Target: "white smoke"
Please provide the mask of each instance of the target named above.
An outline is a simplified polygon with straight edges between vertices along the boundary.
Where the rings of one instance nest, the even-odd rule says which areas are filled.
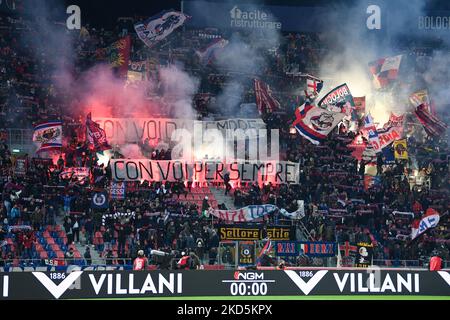
[[[406,64],[408,57],[397,45],[397,41],[407,25],[411,28],[411,17],[419,15],[424,9],[424,1],[416,0],[390,1],[387,6],[381,6],[381,30],[368,31],[362,18],[371,2],[369,1],[360,1],[351,7],[342,5],[334,7],[327,16],[323,17],[325,21],[329,21],[329,26],[324,38],[325,46],[331,49],[321,62],[319,74],[326,82],[321,94],[325,94],[331,89],[343,83],[347,83],[353,96],[366,96],[366,111],[371,113],[375,121],[382,125],[388,120],[391,111],[398,114],[410,111],[410,106],[407,98],[410,93],[411,88],[398,88],[394,96],[377,92],[372,83],[372,76],[369,71],[368,63],[380,58],[401,54],[405,54],[402,59],[402,64]],[[387,22],[387,15],[390,15],[389,24]],[[383,28],[389,28],[388,32]],[[374,33],[379,33],[375,37]]]
[[[196,111],[194,110],[192,101],[194,96],[198,90],[199,86],[199,80],[191,76],[178,67],[173,65],[160,69],[160,76],[163,99],[172,106],[172,115],[176,118],[195,119]]]
[[[126,158],[135,159],[142,159],[146,157],[142,154],[140,147],[138,146],[140,145],[135,144],[127,144],[120,147],[120,153],[126,157]]]

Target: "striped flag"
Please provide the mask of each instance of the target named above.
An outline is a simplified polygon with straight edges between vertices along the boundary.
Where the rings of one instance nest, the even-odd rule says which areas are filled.
[[[43,151],[58,150],[62,147],[62,121],[56,120],[54,121],[48,121],[39,124],[34,127],[33,140],[38,146],[38,150],[36,152],[38,153]]]
[[[280,103],[273,97],[272,92],[270,88],[267,84],[260,80],[254,79],[255,94],[256,98],[256,103],[260,114],[267,113],[271,113],[280,108]]]
[[[420,104],[415,110],[415,114],[423,126],[428,135],[433,136],[439,136],[444,134],[447,129],[447,124],[443,122],[429,112],[424,104]]]

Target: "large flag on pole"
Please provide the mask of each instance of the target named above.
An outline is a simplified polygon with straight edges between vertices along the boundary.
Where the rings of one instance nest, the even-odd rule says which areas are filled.
[[[439,222],[440,218],[440,216],[438,212],[432,208],[428,208],[425,215],[419,220],[414,220],[412,224],[411,237],[412,240],[418,237],[429,229],[437,226]]]
[[[34,127],[33,140],[38,146],[37,153],[44,151],[56,150],[60,150],[62,146],[62,121],[56,120],[52,121],[48,121],[39,124]]]
[[[375,152],[381,151],[379,148],[380,143],[376,127],[370,114],[368,114],[364,119],[364,128],[368,135],[369,141],[372,146],[377,151]]]
[[[426,89],[422,89],[424,90],[420,90],[413,93],[409,96],[409,99],[412,105],[416,108],[420,105],[423,104],[426,110],[432,114],[435,115],[434,109],[433,109],[431,101],[429,97],[428,92]]]
[[[428,135],[433,136],[439,136],[445,133],[447,129],[447,124],[443,122],[429,112],[423,103],[416,108],[415,113],[417,117],[423,126]]]
[[[163,11],[158,14],[151,17],[143,21],[139,22],[134,25],[135,30],[139,38],[149,47],[151,47],[159,41],[165,38],[170,34],[177,28],[183,25],[186,20],[190,17],[180,12],[170,10],[168,11]]]
[[[405,116],[404,114],[399,115],[401,116],[396,116],[395,114],[391,112],[390,115],[388,122],[387,122],[383,125],[383,129],[388,129],[392,127],[395,127],[402,128],[402,132],[403,131],[403,127]]]
[[[262,247],[261,251],[258,256],[258,265],[260,265],[260,261],[261,257],[265,254],[269,254],[270,250],[272,249],[272,245],[273,245],[271,240],[269,239],[271,238],[267,238],[263,248]]]
[[[276,110],[280,108],[280,103],[273,97],[272,92],[270,88],[267,84],[260,80],[254,79],[255,94],[256,98],[256,103],[260,114],[265,113],[271,113]]]
[[[96,52],[97,58],[108,61],[111,68],[117,70],[119,77],[123,78],[127,77],[128,68],[130,56],[131,44],[131,39],[130,35],[127,35],[112,44],[106,48],[98,49]]]
[[[305,95],[308,99],[313,100],[317,97],[323,87],[323,80],[320,79],[308,74],[306,80],[306,82],[307,86],[305,91]]]
[[[331,111],[308,104],[309,105],[304,104],[295,111],[296,119],[293,124],[299,133],[301,135],[313,143],[317,145],[322,141],[326,139],[327,135],[332,131],[345,116],[345,114]]]
[[[397,78],[400,65],[402,59],[402,55],[397,55],[397,56],[382,58],[375,61],[369,63],[369,69],[372,74],[374,87],[377,89],[382,89],[387,87],[394,82]]]
[[[199,57],[201,62],[204,66],[208,64],[214,59],[218,52],[228,45],[229,41],[224,39],[215,39],[204,49],[200,51],[196,51],[196,53]]]
[[[319,101],[318,106],[334,112],[341,112],[347,115],[353,115],[353,120],[356,120],[356,116],[355,105],[352,95],[346,83],[345,83],[333,89],[329,92]]]
[[[93,148],[96,151],[102,151],[111,149],[111,146],[108,144],[105,131],[104,129],[100,128],[100,125],[93,121],[92,121],[91,117],[91,113],[87,114],[86,122],[87,136],[89,143]]]

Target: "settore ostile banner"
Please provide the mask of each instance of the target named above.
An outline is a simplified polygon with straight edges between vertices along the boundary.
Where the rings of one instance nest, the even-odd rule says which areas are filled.
[[[218,233],[220,241],[229,240],[233,241],[237,240],[244,241],[255,241],[259,240],[268,239],[275,241],[286,241],[295,239],[295,228],[291,226],[267,226],[267,228],[263,228],[262,226],[247,224],[242,224],[238,225],[220,225],[218,228]]]

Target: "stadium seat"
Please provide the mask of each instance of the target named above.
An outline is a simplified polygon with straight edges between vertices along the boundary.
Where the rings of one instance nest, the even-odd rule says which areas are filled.
[[[61,225],[56,225],[54,228],[55,231],[61,231],[62,229]]]
[[[204,270],[224,270],[225,268],[225,266],[223,265],[204,265]]]
[[[55,268],[55,271],[60,271],[65,272],[67,270],[65,266],[66,266],[66,263],[64,259],[56,259],[56,260],[58,264]]]
[[[56,257],[59,258],[64,259],[65,255],[63,254],[65,253],[60,250],[56,251],[55,250]]]
[[[46,238],[46,239],[47,244],[51,244],[49,245],[54,244],[55,244],[55,243],[54,239],[50,237],[51,238]]]

